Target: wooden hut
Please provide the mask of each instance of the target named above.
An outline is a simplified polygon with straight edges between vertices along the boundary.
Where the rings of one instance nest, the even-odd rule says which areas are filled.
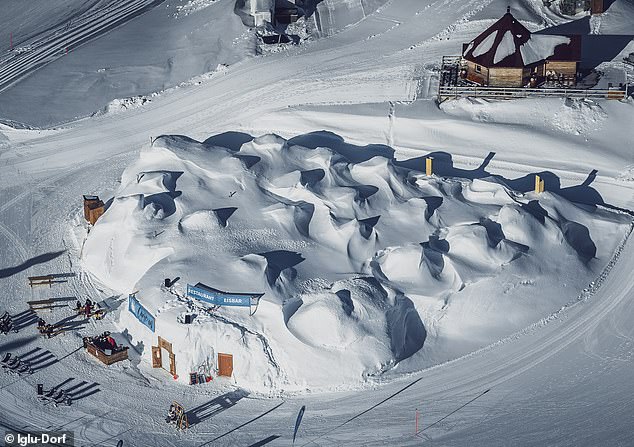
[[[465,65],[462,76],[473,83],[486,86],[511,87],[535,86],[549,79],[555,79],[566,85],[574,85],[581,56],[581,37],[577,35],[557,35],[533,34],[514,17],[508,8],[505,15],[473,40],[463,46],[463,60]]]
[[[105,211],[105,204],[100,200],[98,196],[83,195],[84,203],[84,216],[87,221],[92,225],[94,225],[98,219]]]

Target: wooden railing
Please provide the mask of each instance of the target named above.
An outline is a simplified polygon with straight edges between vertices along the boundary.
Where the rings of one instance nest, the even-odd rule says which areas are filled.
[[[462,97],[476,97],[487,98],[508,99],[538,97],[568,97],[598,99],[608,99],[621,100],[627,98],[627,90],[587,89],[557,88],[528,88],[494,87],[468,86],[440,86],[438,92],[438,100],[441,102],[448,99],[456,99]]]

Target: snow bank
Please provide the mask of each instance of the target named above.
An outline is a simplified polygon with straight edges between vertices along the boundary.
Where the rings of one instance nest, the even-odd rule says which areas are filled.
[[[176,5],[176,12],[174,15],[175,18],[183,17],[188,15],[202,10],[216,3],[217,0],[189,0],[185,5]]]
[[[83,249],[83,265],[101,282],[123,294],[138,290],[138,298],[157,319],[154,335],[126,310],[121,310],[119,324],[147,347],[155,344],[157,334],[174,343],[178,375],[184,380],[199,365],[219,352],[234,354],[234,379],[240,387],[263,392],[339,389],[360,385],[373,374],[411,372],[487,344],[548,314],[576,295],[593,273],[601,270],[628,225],[627,217],[598,208],[584,209],[550,192],[540,195],[515,193],[492,178],[476,180],[430,177],[395,159],[321,147],[301,147],[275,135],[264,135],[232,149],[200,143],[185,137],[161,136],[122,174],[121,185],[107,211],[91,231]],[[265,293],[254,316],[247,309],[226,307],[215,310],[185,297],[186,285],[199,282],[225,291]],[[169,289],[162,287],[165,278],[181,278]],[[182,324],[184,313],[196,314],[193,324]]]

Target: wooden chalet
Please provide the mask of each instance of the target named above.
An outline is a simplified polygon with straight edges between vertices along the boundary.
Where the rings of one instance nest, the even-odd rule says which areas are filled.
[[[461,77],[481,86],[504,87],[515,87],[536,86],[548,80],[556,81],[563,86],[573,86],[576,82],[578,67],[581,57],[581,35],[557,35],[533,34],[516,19],[507,7],[506,14],[472,41],[463,45],[463,66]]]

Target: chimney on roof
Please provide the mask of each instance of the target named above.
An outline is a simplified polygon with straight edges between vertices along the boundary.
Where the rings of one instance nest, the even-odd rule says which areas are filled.
[[[507,8],[507,13],[510,13],[510,5],[508,5]]]

